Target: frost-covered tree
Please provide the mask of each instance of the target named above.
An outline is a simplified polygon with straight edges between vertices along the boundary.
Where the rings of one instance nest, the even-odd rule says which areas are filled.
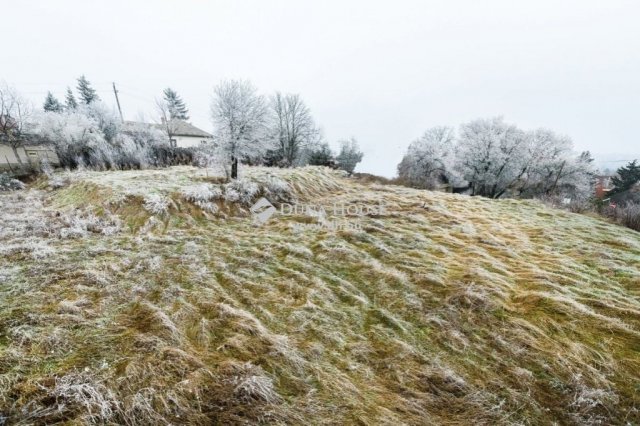
[[[40,136],[50,141],[54,146],[62,166],[73,168],[86,165],[95,165],[99,157],[101,165],[104,157],[103,153],[107,144],[99,130],[96,120],[81,111],[69,111],[64,113],[46,112],[39,118],[37,132]]]
[[[162,158],[162,154],[168,150],[169,146],[163,132],[154,126],[147,125],[146,123],[133,123],[128,125],[126,129],[118,133],[113,140],[112,144],[115,148],[118,154],[116,158],[119,167],[124,168],[144,168],[150,165],[156,166],[162,166],[169,165],[166,158]]]
[[[143,122],[135,122],[127,124],[126,130],[122,130],[122,133],[126,133],[137,146],[160,146],[169,147],[165,136],[163,132],[155,126],[149,125]]]
[[[524,154],[525,172],[513,189],[518,191],[517,195],[526,196],[557,195],[561,194],[570,195],[585,194],[589,192],[593,169],[589,153],[577,154],[573,150],[573,143],[567,136],[559,135],[548,129],[541,128],[528,133],[527,147]]]
[[[268,148],[268,143],[266,123],[267,109],[264,97],[258,94],[256,89],[249,81],[227,80],[222,82],[215,88],[211,106],[211,116],[215,130],[215,138],[224,161],[231,165],[231,178],[235,179],[238,175],[238,161],[243,160],[256,160],[262,157]]]
[[[593,172],[592,159],[588,153],[576,154],[570,139],[546,129],[525,132],[513,125],[504,122],[502,118],[491,118],[474,120],[461,126],[459,136],[455,138],[451,129],[437,128],[429,130],[423,137],[412,143],[398,168],[399,174],[409,185],[422,188],[434,188],[445,182],[454,190],[462,188],[471,189],[471,194],[495,198],[507,196],[533,197],[537,196],[564,195],[575,197],[586,197],[590,192]]]
[[[85,104],[90,104],[100,99],[96,92],[92,87],[90,83],[83,74],[78,78],[77,83],[77,89],[79,93],[81,101]]]
[[[88,116],[94,119],[97,124],[99,130],[102,134],[106,141],[110,142],[113,141],[120,132],[122,122],[116,112],[101,101],[95,101],[90,104],[80,106],[81,111]]]
[[[163,100],[166,105],[169,115],[169,119],[189,120],[188,110],[184,102],[177,92],[170,88],[166,88],[163,92]]]
[[[221,159],[222,152],[219,146],[214,142],[206,142],[195,148],[193,160],[194,164],[204,169],[208,177],[209,169],[213,169],[215,173],[224,172],[228,175],[228,171]]]
[[[337,164],[339,168],[351,174],[353,173],[357,164],[362,161],[364,154],[360,150],[359,145],[356,139],[353,137],[349,139],[340,141],[340,151],[336,159]]]
[[[517,183],[526,173],[527,162],[525,157],[528,137],[526,133],[515,126],[504,122],[501,117],[486,119],[478,119],[461,125],[458,144],[457,157],[457,170],[463,179],[469,182],[472,194],[495,198],[501,197]]]
[[[124,130],[115,112],[100,102],[95,102],[88,105],[81,104],[77,109],[60,112],[44,112],[38,118],[35,133],[53,144],[62,166],[70,168],[83,167],[98,169],[144,168],[150,165],[161,166],[166,164],[166,159],[157,159],[155,155],[157,149],[166,146],[166,139],[161,131],[154,127],[142,124],[128,125]]]
[[[23,145],[27,136],[34,125],[33,118],[33,109],[31,103],[22,97],[14,88],[9,86],[5,83],[0,83],[0,141],[10,145],[19,163],[22,163],[21,157],[18,155],[17,148]]]
[[[310,111],[299,94],[282,94],[278,92],[271,99],[270,105],[271,115],[271,129],[275,144],[272,161],[278,165],[290,167],[300,163],[303,152],[314,143],[319,141],[321,133],[316,126]]]
[[[68,86],[65,98],[65,108],[68,110],[73,110],[77,108],[78,104],[74,95],[71,89]]]
[[[429,189],[434,189],[446,184],[455,185],[460,179],[455,174],[454,168],[455,164],[455,131],[449,127],[442,126],[429,129],[421,137],[410,144],[407,152],[398,166],[398,175],[405,182],[413,187]]]
[[[593,163],[593,158],[587,150],[577,155],[572,153],[559,167],[554,180],[554,184],[551,187],[551,194],[566,195],[577,198],[588,198],[593,192],[593,182],[595,174]]]
[[[59,100],[50,92],[47,92],[47,93],[43,106],[44,111],[53,112],[61,112],[63,109],[63,107]]]

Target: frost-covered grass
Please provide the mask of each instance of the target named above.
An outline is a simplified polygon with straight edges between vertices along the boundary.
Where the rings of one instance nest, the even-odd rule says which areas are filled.
[[[77,423],[120,424],[540,424],[634,424],[640,422],[640,234],[598,219],[548,208],[534,201],[492,200],[362,183],[326,169],[311,168],[291,170],[247,168],[241,181],[228,185],[211,179],[198,169],[181,167],[160,171],[72,173],[62,188],[9,192],[0,196],[0,417],[27,424]],[[263,226],[255,226],[243,204],[267,193],[275,203],[292,197],[303,203],[386,203],[385,215],[362,217],[362,231],[333,231],[293,227],[316,219],[276,215]],[[145,210],[151,193],[164,197],[168,207],[162,215]],[[198,203],[210,203],[220,209],[204,217]]]

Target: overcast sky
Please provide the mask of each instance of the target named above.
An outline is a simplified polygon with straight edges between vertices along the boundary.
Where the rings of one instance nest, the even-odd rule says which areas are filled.
[[[500,115],[524,128],[544,126],[573,137],[576,148],[609,155],[606,160],[628,160],[640,153],[640,2],[631,0],[521,1],[370,1],[325,0],[185,1],[15,1],[3,1],[1,26],[0,80],[4,80],[40,105],[48,89],[62,99],[66,86],[75,86],[75,78],[84,73],[105,101],[115,105],[111,82],[118,84],[125,119],[136,119],[140,113],[153,114],[153,101],[167,85],[177,90],[189,107],[193,123],[210,132],[209,103],[213,86],[223,78],[250,79],[265,95],[277,90],[302,94],[332,146],[341,138],[357,137],[366,155],[358,170],[392,177],[408,144],[433,125],[457,125],[472,118]]]

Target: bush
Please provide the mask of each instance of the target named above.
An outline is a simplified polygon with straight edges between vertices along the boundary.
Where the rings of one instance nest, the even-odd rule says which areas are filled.
[[[555,195],[549,195],[537,197],[543,203],[554,208],[559,208],[567,210],[574,213],[584,213],[596,211],[598,206],[596,200],[581,197],[579,198],[572,198]]]
[[[252,181],[245,179],[238,179],[224,185],[224,197],[227,202],[238,202],[245,205],[250,205],[260,193],[260,188],[258,184]]]
[[[149,167],[161,167],[179,165],[190,165],[193,161],[193,153],[190,149],[174,148],[169,145],[167,135],[153,125],[142,123],[133,123],[121,124],[115,115],[103,106],[94,104],[71,111],[63,112],[48,112],[40,115],[35,132],[35,137],[52,144],[55,148],[61,167],[73,169],[85,167],[96,170],[125,169],[143,169]]]
[[[165,145],[154,145],[150,147],[150,155],[152,159],[152,165],[156,167],[163,167],[181,165],[192,165],[194,160],[194,153],[192,149],[186,148],[172,147]]]
[[[0,191],[10,191],[21,190],[25,188],[25,184],[9,175],[5,173],[0,173]]]
[[[613,208],[614,207],[609,207],[606,211],[606,215],[612,218],[622,225],[629,228],[640,232],[640,204],[632,203],[627,203],[626,205]]]

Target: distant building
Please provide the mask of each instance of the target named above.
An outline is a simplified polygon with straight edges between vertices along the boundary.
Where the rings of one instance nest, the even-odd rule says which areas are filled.
[[[609,192],[613,189],[612,180],[612,176],[608,175],[600,175],[595,177],[596,181],[595,186],[595,197],[600,199],[608,197]]]
[[[169,140],[172,147],[187,148],[192,147],[196,147],[204,143],[212,141],[213,137],[210,133],[200,129],[188,122],[181,120],[174,119],[169,121],[168,123],[163,120],[163,122],[158,124],[146,123],[130,121],[125,121],[124,126],[124,130],[126,133],[128,127],[132,127],[136,125],[144,125],[156,128],[168,134]]]
[[[44,141],[32,139],[33,140],[26,140],[14,150],[12,146],[6,143],[0,143],[0,171],[18,171],[28,166],[36,166],[40,164],[44,161],[48,161],[54,167],[60,164],[59,159],[52,145]]]
[[[170,120],[168,128],[170,133],[170,142],[173,147],[187,148],[191,147],[195,147],[208,142],[212,141],[213,137],[210,133],[206,132],[187,122],[182,120]],[[167,125],[161,124],[163,130],[167,128]]]

